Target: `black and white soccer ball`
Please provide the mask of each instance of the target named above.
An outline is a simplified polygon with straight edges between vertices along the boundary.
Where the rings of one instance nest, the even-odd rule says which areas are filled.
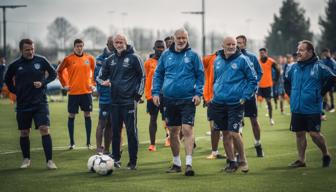
[[[93,168],[96,173],[103,176],[112,174],[112,171],[113,173],[115,167],[114,166],[114,161],[110,156],[106,155],[101,155],[94,161],[94,164]]]
[[[94,168],[94,164],[96,160],[101,156],[98,155],[94,155],[92,156],[88,159],[87,166],[89,172],[95,172]]]

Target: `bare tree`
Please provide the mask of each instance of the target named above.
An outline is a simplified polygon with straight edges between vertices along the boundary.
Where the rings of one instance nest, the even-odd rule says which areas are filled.
[[[104,47],[104,45],[106,42],[107,37],[104,32],[102,32],[99,28],[92,26],[87,28],[81,33],[83,33],[85,40],[86,41],[90,41],[92,46],[92,49],[95,49],[97,45],[100,47]]]
[[[52,47],[56,47],[58,49],[63,49],[63,51],[66,47],[66,44],[70,38],[77,34],[78,31],[77,28],[72,25],[66,18],[62,17],[58,17],[46,28],[48,29],[48,33],[47,38]]]

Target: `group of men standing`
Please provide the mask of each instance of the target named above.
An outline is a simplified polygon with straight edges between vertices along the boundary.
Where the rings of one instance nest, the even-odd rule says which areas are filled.
[[[70,142],[69,149],[73,149],[75,145],[74,136],[74,120],[79,108],[84,112],[87,148],[91,147],[90,137],[92,124],[90,114],[92,110],[92,91],[97,88],[99,95],[99,120],[96,133],[97,147],[97,152],[108,152],[108,147],[112,140],[112,155],[116,167],[121,167],[121,131],[124,125],[126,129],[128,145],[129,161],[126,166],[132,170],[136,170],[138,149],[137,104],[146,89],[147,109],[151,116],[149,128],[150,132],[151,145],[155,145],[156,119],[160,106],[164,116],[164,121],[169,130],[170,145],[173,157],[173,165],[165,172],[170,173],[177,173],[182,171],[182,164],[180,156],[180,141],[182,135],[185,148],[185,176],[191,176],[195,175],[192,165],[192,157],[194,145],[194,124],[196,108],[200,103],[203,95],[208,109],[207,114],[211,127],[212,157],[217,155],[217,150],[220,130],[222,132],[227,161],[224,171],[231,173],[239,169],[244,172],[249,172],[241,131],[244,115],[250,118],[255,140],[256,153],[259,158],[264,156],[260,140],[260,127],[257,118],[256,94],[259,86],[259,93],[267,98],[272,84],[261,83],[266,78],[273,78],[265,75],[266,69],[268,75],[274,63],[267,56],[262,56],[259,61],[254,54],[246,50],[247,38],[242,35],[235,38],[230,36],[225,38],[222,43],[223,48],[210,56],[203,58],[203,62],[196,52],[190,47],[187,31],[182,28],[175,31],[173,43],[165,50],[165,43],[159,39],[154,45],[154,61],[146,68],[124,34],[118,34],[108,39],[107,46],[103,54],[98,57],[96,66],[93,57],[83,51],[84,42],[78,38],[74,42],[74,53],[66,57],[58,68],[57,72],[63,87],[67,89],[69,94],[68,105],[68,127]],[[20,43],[21,57],[10,65],[6,75],[5,81],[10,91],[17,94],[17,118],[18,126],[21,131],[20,144],[24,160],[20,168],[26,168],[30,166],[29,133],[33,119],[36,127],[40,130],[48,168],[53,169],[57,168],[52,159],[52,149],[51,138],[48,131],[50,124],[48,106],[45,93],[46,85],[56,78],[56,73],[48,61],[44,58],[34,54],[34,43],[28,39],[23,39]],[[322,98],[319,93],[323,88],[323,82],[335,79],[334,71],[319,62],[314,53],[313,45],[308,41],[301,41],[298,47],[298,63],[289,68],[285,74],[285,80],[291,100],[291,109],[292,113],[291,130],[296,131],[299,155],[299,159],[290,165],[293,167],[305,167],[305,153],[306,146],[305,133],[309,132],[314,141],[323,153],[323,167],[329,166],[331,159],[323,137],[320,133],[320,116]],[[275,123],[272,118],[272,108],[267,100],[271,125]],[[102,132],[105,132],[105,144],[102,148]],[[63,73],[67,73],[69,79],[64,79]],[[148,150],[156,150],[151,146]],[[145,70],[152,74],[145,74]],[[239,159],[235,154],[237,150]]]

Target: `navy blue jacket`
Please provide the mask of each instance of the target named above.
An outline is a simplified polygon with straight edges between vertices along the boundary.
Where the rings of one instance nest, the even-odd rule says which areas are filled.
[[[113,54],[113,52],[109,52],[106,47],[103,52],[103,54],[99,55],[96,59],[96,64],[94,72],[94,78],[96,82],[97,91],[99,96],[99,104],[110,104],[111,102],[111,91],[110,87],[101,85],[102,81],[103,80],[99,79],[99,75],[100,77],[102,72],[102,67],[104,63],[109,56]]]
[[[223,50],[217,51],[217,56],[214,62],[214,84],[213,91],[214,89],[214,94],[212,102],[219,104],[224,104],[229,105],[241,103],[240,102],[241,99],[246,100],[245,101],[249,99],[254,95],[257,88],[257,75],[254,69],[253,65],[247,57],[241,54],[241,53],[238,49],[235,54],[226,59]]]
[[[17,100],[17,110],[29,110],[33,107],[38,104],[47,104],[46,90],[47,86],[46,85],[55,79],[57,75],[55,70],[46,58],[41,56],[35,55],[32,60],[28,60],[22,57],[19,58],[9,65],[8,69],[5,76],[5,82],[10,92],[16,94]],[[33,84],[36,81],[42,81],[42,88],[35,88]],[[46,79],[46,71],[49,74]]]
[[[323,88],[324,83],[331,79],[334,81],[335,75],[329,67],[324,64],[314,55],[313,57],[306,61],[300,61],[290,66],[290,67],[285,74],[285,86],[287,89],[290,88],[289,95],[290,93],[290,107],[292,113],[307,114],[320,114],[322,111],[322,98],[321,91]]]
[[[202,63],[197,53],[195,52],[187,45],[185,49],[180,52],[176,52],[174,44],[162,54],[158,62],[158,64],[154,74],[153,81],[152,96],[159,96],[161,89],[164,97],[168,99],[176,99],[189,100],[197,95],[201,97],[203,93],[204,77],[204,71]]]
[[[102,73],[100,79],[105,80],[109,79],[111,83],[111,104],[119,104],[123,105],[134,104],[134,100],[138,100],[142,95],[144,91],[144,87],[145,75],[143,61],[138,55],[134,53],[133,47],[127,44],[127,49],[120,54],[119,55],[115,49],[114,54],[107,58],[102,68]]]

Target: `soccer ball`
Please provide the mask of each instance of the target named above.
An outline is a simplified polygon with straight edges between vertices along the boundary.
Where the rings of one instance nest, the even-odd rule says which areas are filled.
[[[102,175],[108,175],[112,174],[112,173],[114,169],[114,161],[110,156],[106,155],[102,155],[94,161],[94,165],[93,168],[97,174]]]
[[[94,164],[95,160],[99,158],[101,156],[97,155],[94,155],[92,156],[88,159],[87,166],[89,172],[95,172],[94,168]]]

